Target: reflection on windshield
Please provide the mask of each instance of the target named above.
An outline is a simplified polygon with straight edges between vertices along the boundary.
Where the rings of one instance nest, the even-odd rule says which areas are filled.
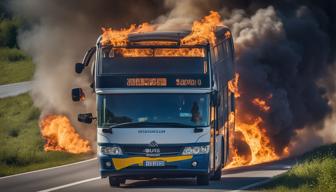
[[[209,113],[210,103],[208,94],[111,94],[107,95],[98,95],[98,123],[99,127],[157,127],[200,127],[209,125]]]

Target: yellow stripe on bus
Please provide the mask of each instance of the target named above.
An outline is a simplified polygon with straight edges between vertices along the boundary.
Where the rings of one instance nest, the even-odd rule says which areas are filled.
[[[182,156],[164,157],[138,157],[120,158],[112,158],[112,161],[116,170],[118,170],[123,169],[132,165],[136,165],[143,166],[143,162],[146,161],[158,161],[173,162],[178,161],[187,160],[192,158],[192,155],[185,155],[187,156]]]

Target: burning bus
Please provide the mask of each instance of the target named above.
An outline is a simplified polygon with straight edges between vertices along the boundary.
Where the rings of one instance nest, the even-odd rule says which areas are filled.
[[[234,129],[234,119],[228,117],[234,117],[235,108],[234,99],[234,94],[229,88],[229,83],[234,77],[234,53],[233,42],[230,30],[225,27],[216,27],[213,33],[215,38],[188,44],[188,38],[191,32],[182,31],[174,32],[144,32],[127,34],[117,43],[108,41],[104,35],[99,37],[97,44],[86,53],[82,63],[76,63],[76,72],[80,73],[90,64],[93,57],[92,68],[93,82],[91,86],[96,94],[97,106],[97,118],[92,113],[78,114],[79,122],[90,123],[97,119],[97,133],[98,157],[100,164],[100,173],[103,178],[109,177],[110,186],[117,186],[129,179],[146,179],[166,177],[196,177],[198,185],[208,185],[209,179],[220,180],[223,166],[227,163]],[[72,100],[79,101],[84,100],[82,88],[73,88],[72,93]]]

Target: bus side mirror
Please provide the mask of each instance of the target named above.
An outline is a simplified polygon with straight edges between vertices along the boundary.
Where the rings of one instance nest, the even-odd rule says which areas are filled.
[[[78,121],[84,123],[91,124],[93,119],[97,119],[94,117],[93,117],[92,113],[88,113],[84,114],[78,114]]]
[[[80,63],[76,63],[75,65],[75,69],[76,73],[80,74],[81,72],[82,74],[82,70],[83,71],[85,67],[84,64]]]
[[[85,95],[82,89],[80,88],[73,88],[72,91],[72,100],[75,102],[77,102],[85,99]]]

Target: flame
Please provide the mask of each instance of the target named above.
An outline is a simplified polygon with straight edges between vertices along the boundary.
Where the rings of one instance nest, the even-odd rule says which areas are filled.
[[[238,149],[234,149],[233,159],[227,167],[233,167],[245,165],[252,165],[270,161],[279,159],[280,157],[276,154],[274,149],[271,145],[270,141],[266,133],[266,129],[261,126],[263,121],[260,117],[256,117],[256,118],[252,120],[252,123],[248,123],[240,122],[238,118],[236,126],[236,131],[241,133],[243,136],[243,141],[247,143],[250,149],[251,153],[251,159],[247,160],[246,156],[242,155],[238,155],[237,150]]]
[[[67,117],[63,115],[49,115],[45,117],[40,121],[40,127],[42,136],[46,139],[46,143],[44,146],[44,151],[66,151],[70,153],[78,154],[81,153],[85,153],[91,151],[91,147],[89,141],[81,138],[79,134],[77,133]]]
[[[183,45],[192,45],[203,44],[207,42],[209,42],[214,45],[215,43],[216,37],[214,32],[218,26],[222,25],[221,21],[221,17],[218,12],[212,11],[210,11],[210,15],[206,16],[202,19],[198,21],[194,21],[193,23],[192,30],[191,34],[190,34],[182,39],[181,41]]]
[[[139,33],[150,32],[154,31],[154,26],[149,24],[150,23],[144,23],[138,26],[137,26],[134,24],[130,25],[130,27],[117,30],[115,30],[111,28],[102,28],[103,33],[102,35],[101,44],[103,45],[122,46],[126,46],[128,41],[127,41],[129,33]]]
[[[233,94],[234,92],[235,98],[239,98],[240,96],[239,90],[238,87],[239,77],[240,77],[238,73],[236,73],[234,79],[233,79],[228,82],[228,86],[229,92],[230,90]]]
[[[152,50],[154,49],[131,48],[133,49],[120,48],[128,45],[128,35],[132,34],[148,32],[152,32],[156,30],[156,26],[148,23],[144,23],[138,26],[134,24],[130,25],[130,27],[117,30],[110,28],[102,28],[102,35],[101,44],[104,46],[111,45],[118,48],[111,49],[115,52],[111,55],[117,55],[127,57],[141,57],[156,56],[160,57],[171,56],[204,57],[205,54],[203,49],[197,48],[191,48],[159,49]],[[193,24],[191,33],[182,39],[180,43],[187,46],[204,44],[209,42],[214,45],[216,37],[214,33],[217,27],[221,25],[221,18],[218,12],[211,11],[209,15],[198,21],[195,21]],[[139,45],[170,45],[174,44],[178,45],[178,42],[162,41],[147,41],[145,42],[134,42],[134,44]],[[231,33],[226,33],[225,37],[231,36]]]
[[[259,107],[262,111],[266,112],[270,110],[270,106],[267,105],[266,101],[260,98],[254,98],[252,101],[253,104]]]
[[[154,49],[140,48],[133,49],[119,48],[113,48],[112,51],[113,51],[112,58],[113,56],[134,57],[168,57],[166,56],[173,57],[204,57],[205,53],[204,49],[198,48],[180,48],[176,49],[168,48],[158,48]]]
[[[250,154],[240,154],[237,146],[231,147],[231,162],[225,168],[229,168],[236,167],[246,165],[252,165],[275,160],[280,159],[280,156],[276,153],[274,148],[271,143],[266,131],[266,129],[263,125],[263,119],[259,116],[252,114],[244,114],[244,118],[237,116],[235,124],[235,133],[242,135],[238,139],[242,142],[247,144],[250,150]],[[251,103],[259,107],[263,112],[268,112],[271,108],[267,103],[267,101],[260,98],[256,98],[251,101]],[[236,98],[240,97],[238,86],[239,78],[239,74],[236,74],[234,79],[230,81],[228,87],[230,91],[235,93]],[[234,118],[234,113],[230,114],[229,123],[233,123],[232,122]],[[288,154],[288,150],[284,149],[284,155]],[[239,114],[239,109],[236,109],[235,113]],[[272,97],[271,95],[266,99],[270,99]]]

